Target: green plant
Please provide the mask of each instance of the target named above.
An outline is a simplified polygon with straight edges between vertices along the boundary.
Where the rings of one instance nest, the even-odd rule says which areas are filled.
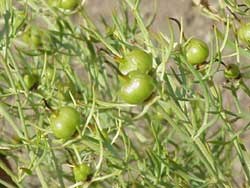
[[[33,25],[29,25],[25,30],[22,34],[21,37],[22,39],[26,44],[27,49],[38,50],[48,50],[51,46],[50,36],[48,31],[44,29],[37,27],[39,26]]]
[[[250,70],[249,59],[250,55],[247,36],[240,31],[241,24],[250,17],[248,0],[202,1],[195,1],[202,15],[198,19],[205,18],[207,30],[187,22],[188,15],[183,19],[168,17],[163,23],[167,30],[159,31],[152,22],[159,17],[155,15],[156,7],[150,6],[151,13],[146,12],[144,6],[155,1],[126,0],[114,1],[118,5],[108,16],[104,15],[100,18],[90,16],[87,1],[79,1],[70,9],[60,8],[58,1],[40,0],[19,1],[4,0],[0,2],[1,25],[0,44],[0,155],[5,160],[0,160],[0,170],[7,178],[0,177],[0,187],[40,187],[45,188],[52,187],[69,188],[82,187],[86,188],[135,187],[155,188],[176,187],[210,187],[217,188],[250,187],[249,130],[250,120],[248,107],[250,102],[249,75]],[[207,43],[195,38],[186,39],[187,33],[206,39]],[[178,1],[168,1],[169,5],[178,3]],[[191,1],[180,1],[185,6]],[[236,62],[231,65],[222,62]]]
[[[68,107],[62,107],[58,110],[52,113],[51,118],[50,116],[51,128],[54,134],[57,138],[66,139],[70,138],[75,132],[77,128],[80,124],[80,116],[79,114],[74,108],[70,107],[66,106]]]
[[[37,48],[42,46],[42,34],[40,30],[36,27],[31,27],[26,31],[24,32],[22,37],[25,42],[32,47]]]
[[[53,80],[54,76],[54,69],[51,67],[47,67],[45,74],[47,79],[47,80],[51,82]]]

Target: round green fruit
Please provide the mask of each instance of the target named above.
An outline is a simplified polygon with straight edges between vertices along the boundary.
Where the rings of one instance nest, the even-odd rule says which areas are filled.
[[[238,66],[239,65],[233,64],[229,64],[231,65],[228,65],[224,71],[224,74],[225,78],[230,79],[236,79],[240,77],[240,70]]]
[[[81,165],[74,166],[73,171],[74,177],[76,181],[77,182],[82,181],[86,181],[91,172],[91,168],[86,164],[79,164]]]
[[[57,138],[63,139],[67,139],[69,138],[75,133],[76,129],[80,124],[80,115],[74,108],[66,106],[61,108],[57,111],[51,115],[50,120],[51,124],[51,128],[54,134]]]
[[[201,64],[205,62],[209,54],[209,49],[206,43],[199,39],[192,38],[185,46],[185,52],[187,60],[187,62],[193,65],[196,65]]]
[[[74,9],[79,5],[80,1],[81,0],[59,0],[59,8],[61,8],[65,10],[73,10]]]
[[[243,42],[249,45],[250,43],[250,23],[246,23],[246,24],[241,25],[238,30],[237,35],[238,33],[238,38]]]
[[[122,82],[120,92],[121,99],[130,104],[138,104],[142,103],[151,96],[154,90],[155,86],[153,78],[150,76],[149,75],[137,72],[133,72],[129,74],[127,80]]]
[[[122,74],[126,75],[130,72],[134,71],[138,71],[142,73],[147,73],[151,71],[152,69],[152,64],[153,58],[152,60],[152,55],[143,51],[144,50],[136,49],[126,54],[125,55],[124,60],[123,58],[119,65],[119,69]]]

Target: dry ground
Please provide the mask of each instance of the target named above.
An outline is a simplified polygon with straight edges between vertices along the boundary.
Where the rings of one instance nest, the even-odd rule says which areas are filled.
[[[199,10],[193,6],[192,0],[156,0],[158,5],[156,19],[152,27],[156,30],[167,31],[167,27],[166,18],[167,16],[172,17],[179,19],[183,18],[184,25],[186,34],[189,36],[194,36],[206,39],[206,35],[210,29],[211,25],[210,21],[206,18],[200,15]],[[98,21],[100,15],[107,17],[111,16],[112,12],[115,8],[119,4],[120,0],[86,0],[87,10],[92,17]],[[153,9],[153,0],[142,0],[141,6],[142,12],[146,15],[151,13]]]

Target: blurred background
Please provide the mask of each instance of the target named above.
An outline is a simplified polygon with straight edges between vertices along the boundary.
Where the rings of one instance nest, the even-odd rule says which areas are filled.
[[[194,36],[202,38],[207,40],[207,36],[208,32],[211,28],[211,20],[201,15],[199,6],[195,6],[195,2],[199,2],[199,0],[156,0],[157,4],[157,15],[154,23],[152,28],[157,31],[158,30],[163,31],[161,32],[167,31],[166,17],[173,17],[179,20],[182,18],[183,20],[186,35],[190,37],[190,36]],[[107,18],[111,16],[113,11],[117,8],[120,2],[119,0],[86,0],[86,8],[90,15],[92,19],[98,21],[101,15]],[[145,17],[151,15],[154,10],[154,0],[141,0],[141,9]],[[212,0],[208,3],[214,6],[218,5],[218,0]]]

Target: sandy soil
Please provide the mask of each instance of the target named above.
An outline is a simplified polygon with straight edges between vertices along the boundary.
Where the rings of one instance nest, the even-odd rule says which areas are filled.
[[[165,32],[167,31],[166,17],[173,17],[179,20],[182,18],[187,36],[194,36],[202,38],[207,40],[207,31],[211,29],[211,21],[204,17],[200,15],[198,8],[195,8],[192,3],[192,0],[156,0],[158,5],[156,19],[153,25],[153,29],[158,30]],[[100,15],[107,17],[111,15],[113,10],[117,7],[121,0],[86,0],[86,6],[87,10],[92,18],[98,20]],[[153,7],[153,0],[142,0],[141,7],[143,14],[146,15],[152,13]]]

